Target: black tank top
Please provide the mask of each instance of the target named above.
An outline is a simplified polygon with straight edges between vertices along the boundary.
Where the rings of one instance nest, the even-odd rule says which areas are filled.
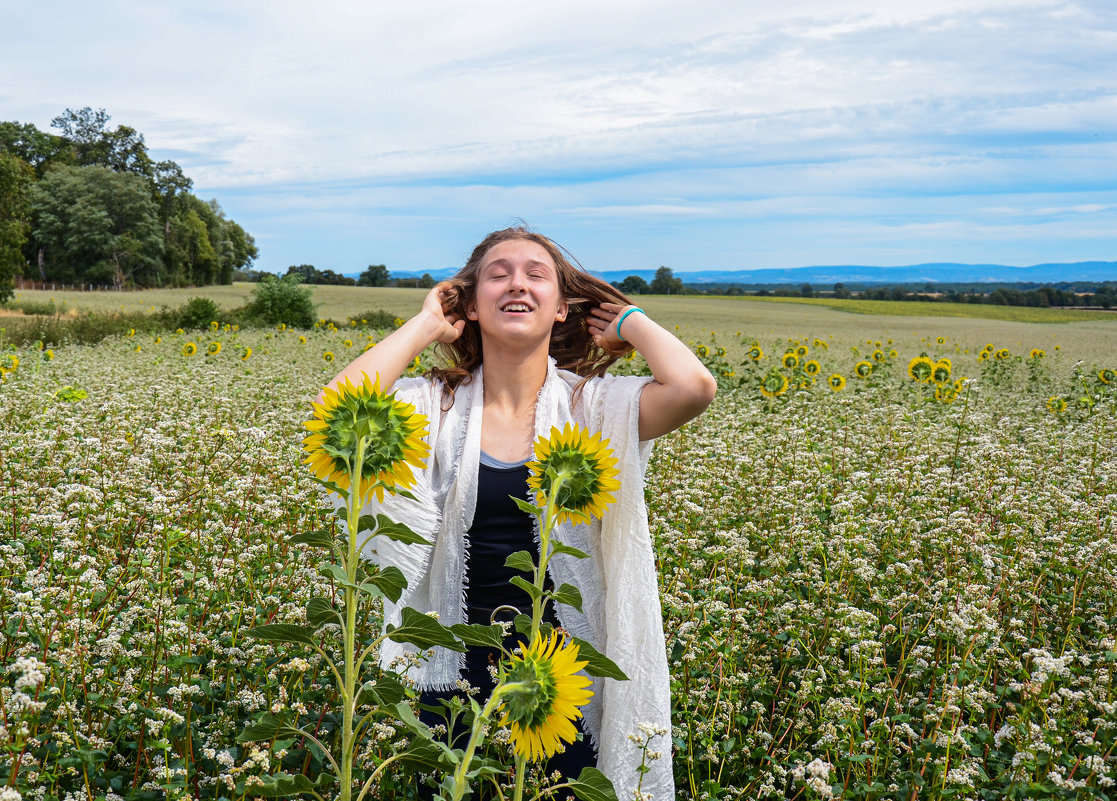
[[[500,463],[485,454],[478,470],[477,503],[472,525],[468,532],[469,546],[466,573],[466,598],[471,622],[488,623],[489,612],[503,605],[510,605],[529,615],[531,610],[531,598],[524,590],[509,583],[512,577],[519,576],[529,583],[534,579],[530,573],[506,567],[505,560],[513,553],[526,549],[538,562],[538,546],[534,538],[534,519],[518,507],[510,496],[527,499],[529,470],[525,464]],[[511,619],[503,614],[501,619]]]

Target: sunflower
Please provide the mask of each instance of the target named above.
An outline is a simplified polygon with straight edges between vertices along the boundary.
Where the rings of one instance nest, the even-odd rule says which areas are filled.
[[[1002,348],[995,351],[994,356],[997,360],[1007,360],[1010,356],[1009,350],[1005,348]]]
[[[832,374],[828,380],[828,384],[833,391],[840,391],[844,389],[846,385],[846,378],[840,374]]]
[[[720,373],[723,377],[730,378],[735,377],[735,369],[728,367],[720,369]]]
[[[136,331],[134,328],[130,328],[128,332],[127,333],[127,337],[131,338],[135,336]]]
[[[54,359],[54,353],[52,349],[48,349],[44,351],[44,358],[49,361]]]
[[[894,349],[892,349],[888,351],[888,355],[890,359],[894,359],[898,357],[898,352]]]
[[[1117,380],[1117,372],[1110,368],[1104,368],[1098,371],[1098,378],[1101,383],[1107,385],[1111,384],[1113,381]]]
[[[809,352],[809,348],[805,345],[800,345],[795,348],[795,354],[801,359],[805,357]]]
[[[353,342],[349,339],[345,339],[342,344],[343,344],[343,347],[347,348],[347,349],[352,347],[353,346]]]
[[[1065,398],[1061,396],[1051,396],[1046,403],[1046,408],[1051,412],[1055,414],[1060,414],[1064,413],[1067,407],[1067,402]]]
[[[381,390],[378,379],[374,384],[366,374],[363,382],[355,385],[348,378],[335,389],[324,389],[321,403],[311,402],[316,415],[303,426],[311,432],[302,442],[309,455],[304,461],[318,478],[331,481],[346,490],[351,490],[351,471],[360,443],[364,443],[358,490],[363,498],[373,492],[382,502],[384,490],[393,491],[396,487],[407,489],[416,481],[410,467],[423,468],[430,447],[422,440],[426,433],[427,417],[415,413],[414,407]]]
[[[184,334],[185,332],[183,328],[177,328],[175,331],[175,335],[179,335],[180,336]]]
[[[591,679],[577,672],[589,663],[579,660],[579,648],[556,630],[547,635],[537,634],[531,646],[521,644],[520,653],[512,657],[502,695],[500,725],[510,727],[512,743],[516,754],[532,761],[541,760],[564,750],[565,744],[575,741],[578,732],[573,721],[583,715],[579,708],[587,704],[593,695]]]
[[[182,349],[182,355],[186,357],[190,357],[196,354],[198,349],[196,344],[192,342],[187,342]]]
[[[808,360],[804,365],[804,370],[809,376],[814,376],[821,372],[821,364],[816,360]]]
[[[715,351],[716,356],[720,358],[724,358],[726,354],[726,348],[718,346]]]
[[[824,341],[820,339],[816,338],[813,341],[813,346],[818,349],[828,350],[829,345]]]
[[[545,503],[556,478],[562,478],[555,501],[558,512],[558,524],[568,520],[578,523],[589,523],[595,517],[601,518],[605,507],[616,500],[611,493],[620,487],[615,466],[617,462],[608,446],[608,440],[601,440],[600,434],[590,435],[586,429],[567,423],[562,430],[553,427],[549,438],[539,436],[534,445],[535,459],[527,464],[531,474],[528,479],[528,486],[536,492],[536,502],[541,505]]]
[[[854,373],[860,378],[866,378],[872,374],[873,370],[873,366],[872,362],[865,360],[857,362],[854,368]]]
[[[1045,352],[1042,349],[1034,348],[1030,352],[1030,358],[1034,360],[1042,358],[1046,356]]]
[[[207,351],[207,355],[216,355],[220,353],[222,345],[220,341],[214,341],[208,344]]]
[[[703,345],[699,345],[696,349],[696,354],[700,357],[705,358],[709,353],[707,346]]]
[[[774,371],[768,373],[762,380],[760,386],[760,391],[767,397],[772,398],[777,397],[783,394],[787,391],[789,385],[789,381],[786,375]]]
[[[282,332],[286,331],[287,327],[285,323],[281,323],[277,325],[277,331]]]
[[[5,355],[3,363],[1,366],[9,372],[13,372],[20,366],[20,360],[18,356],[13,353],[10,353]]]
[[[937,344],[941,345],[945,344],[946,340],[946,338],[942,336],[938,336],[936,340]]]
[[[241,352],[241,361],[247,361],[251,357],[252,353],[252,348],[245,346]]]
[[[940,357],[934,364],[945,364],[948,368],[952,368],[952,361],[947,357]]]
[[[909,364],[907,372],[912,379],[919,382],[927,382],[931,380],[934,370],[934,364],[929,357],[923,356],[913,357]]]
[[[782,363],[785,368],[789,369],[793,369],[799,364],[799,356],[793,351],[787,351],[782,358]]]
[[[951,403],[956,399],[958,394],[954,384],[950,383],[944,383],[936,387],[934,395],[936,401],[947,404]]]
[[[219,323],[216,321],[212,321],[209,323],[209,327],[211,331],[216,331],[219,327]]]
[[[301,334],[298,338],[298,343],[301,344],[306,344],[307,340],[305,336]]]
[[[754,363],[764,358],[764,351],[757,345],[753,345],[747,353],[747,355]]]
[[[323,352],[323,359],[328,363],[333,361],[335,357],[333,353],[329,351]]]
[[[983,350],[978,354],[978,360],[984,362],[990,357],[991,351]]]
[[[933,365],[931,376],[931,380],[937,384],[944,384],[950,381],[951,375],[951,367],[949,363],[941,360]]]
[[[154,340],[154,344],[161,344],[162,340],[162,336],[157,336]]]
[[[884,352],[879,349],[875,349],[871,355],[873,361],[878,363],[885,361],[886,357]]]

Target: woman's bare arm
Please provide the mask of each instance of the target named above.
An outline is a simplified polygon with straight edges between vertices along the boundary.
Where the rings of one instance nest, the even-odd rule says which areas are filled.
[[[717,387],[716,380],[684,343],[641,312],[633,312],[625,317],[621,328],[624,337],[646,360],[655,380],[644,388],[640,399],[639,436],[641,440],[653,439],[675,430],[705,410],[713,400]],[[617,322],[628,307],[605,302],[586,319],[594,338],[600,342],[621,343],[615,327]]]
[[[359,383],[366,374],[375,381],[379,377],[381,387],[387,389],[399,378],[407,367],[426,347],[435,342],[452,342],[458,338],[465,326],[465,321],[443,313],[442,298],[447,285],[441,282],[429,292],[424,301],[422,309],[395,331],[351,362],[332,379],[326,388],[334,388],[346,379]],[[317,400],[322,400],[321,393]]]

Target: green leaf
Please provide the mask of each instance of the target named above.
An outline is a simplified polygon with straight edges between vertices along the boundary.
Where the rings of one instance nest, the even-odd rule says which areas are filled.
[[[330,481],[321,479],[311,474],[307,474],[309,479],[337,495],[344,500],[348,499],[349,493],[345,490],[335,483]]]
[[[456,624],[450,627],[453,634],[468,646],[481,646],[497,648],[502,648],[503,636],[501,627],[497,625],[461,624]]]
[[[307,626],[303,626],[288,624],[270,624],[249,629],[244,632],[245,636],[270,642],[283,642],[313,646],[316,642],[313,636],[314,628]]]
[[[584,767],[577,780],[570,780],[568,789],[576,795],[582,801],[618,801],[613,785],[603,773],[596,768]]]
[[[611,660],[600,653],[587,641],[574,637],[573,641],[579,646],[579,660],[586,660],[588,664],[585,669],[589,675],[611,678],[617,680],[628,680],[627,675]]]
[[[343,625],[343,619],[330,600],[322,597],[314,597],[308,601],[306,609],[307,621],[315,628],[334,623]]]
[[[366,682],[359,689],[357,704],[362,705],[366,704],[381,707],[389,707],[403,700],[406,696],[405,688],[395,678],[388,674],[383,674],[374,681]]]
[[[551,541],[552,554],[566,554],[581,559],[589,558],[590,555],[580,550],[557,541]]]
[[[441,758],[444,752],[429,740],[420,738],[414,740],[411,744],[399,757],[399,763],[413,768],[415,772],[430,773],[442,766]]]
[[[395,642],[410,643],[422,648],[440,646],[459,652],[465,652],[465,646],[455,639],[451,630],[431,617],[406,606],[402,611],[401,625],[397,627],[389,626],[387,630],[387,637]]]
[[[331,535],[323,529],[318,531],[306,532],[293,535],[289,538],[289,542],[331,549],[335,548],[335,541]]]
[[[514,553],[507,557],[505,561],[505,566],[514,569],[530,573],[535,571],[536,565],[530,553],[525,550],[521,550]]]
[[[262,777],[262,784],[258,786],[253,786],[250,791],[252,795],[260,797],[282,798],[324,790],[334,783],[334,778],[332,774],[324,773],[313,783],[304,774],[285,774],[281,773]]]
[[[366,530],[374,532],[375,536],[385,536],[393,540],[407,544],[431,544],[428,540],[416,533],[404,524],[393,521],[384,514],[379,514],[374,517],[370,515],[365,515],[360,518],[359,525],[359,530]]]
[[[407,581],[401,570],[393,565],[381,570],[377,570],[366,578],[366,582],[359,585],[359,589],[375,597],[379,595],[386,597],[394,603],[398,600],[407,585]]]
[[[319,569],[319,573],[324,576],[333,579],[340,587],[351,587],[355,588],[355,585],[349,581],[347,573],[342,566],[335,563],[328,563],[323,565]]]
[[[534,600],[542,596],[542,591],[537,588],[537,587],[520,576],[515,576],[510,579],[510,583],[526,591],[530,596]]]
[[[532,516],[541,517],[545,510],[520,498],[514,496],[510,496],[520,510]]]
[[[577,587],[567,583],[563,583],[552,595],[553,600],[557,603],[562,603],[575,608],[582,613],[582,597]]]
[[[284,733],[292,732],[293,728],[282,718],[271,713],[265,713],[259,720],[243,729],[237,736],[236,742],[249,742],[270,740]]]

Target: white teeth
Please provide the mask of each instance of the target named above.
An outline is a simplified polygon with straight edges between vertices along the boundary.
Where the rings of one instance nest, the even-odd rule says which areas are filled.
[[[503,307],[502,311],[509,312],[529,312],[530,308],[524,304],[518,303],[512,303]]]

